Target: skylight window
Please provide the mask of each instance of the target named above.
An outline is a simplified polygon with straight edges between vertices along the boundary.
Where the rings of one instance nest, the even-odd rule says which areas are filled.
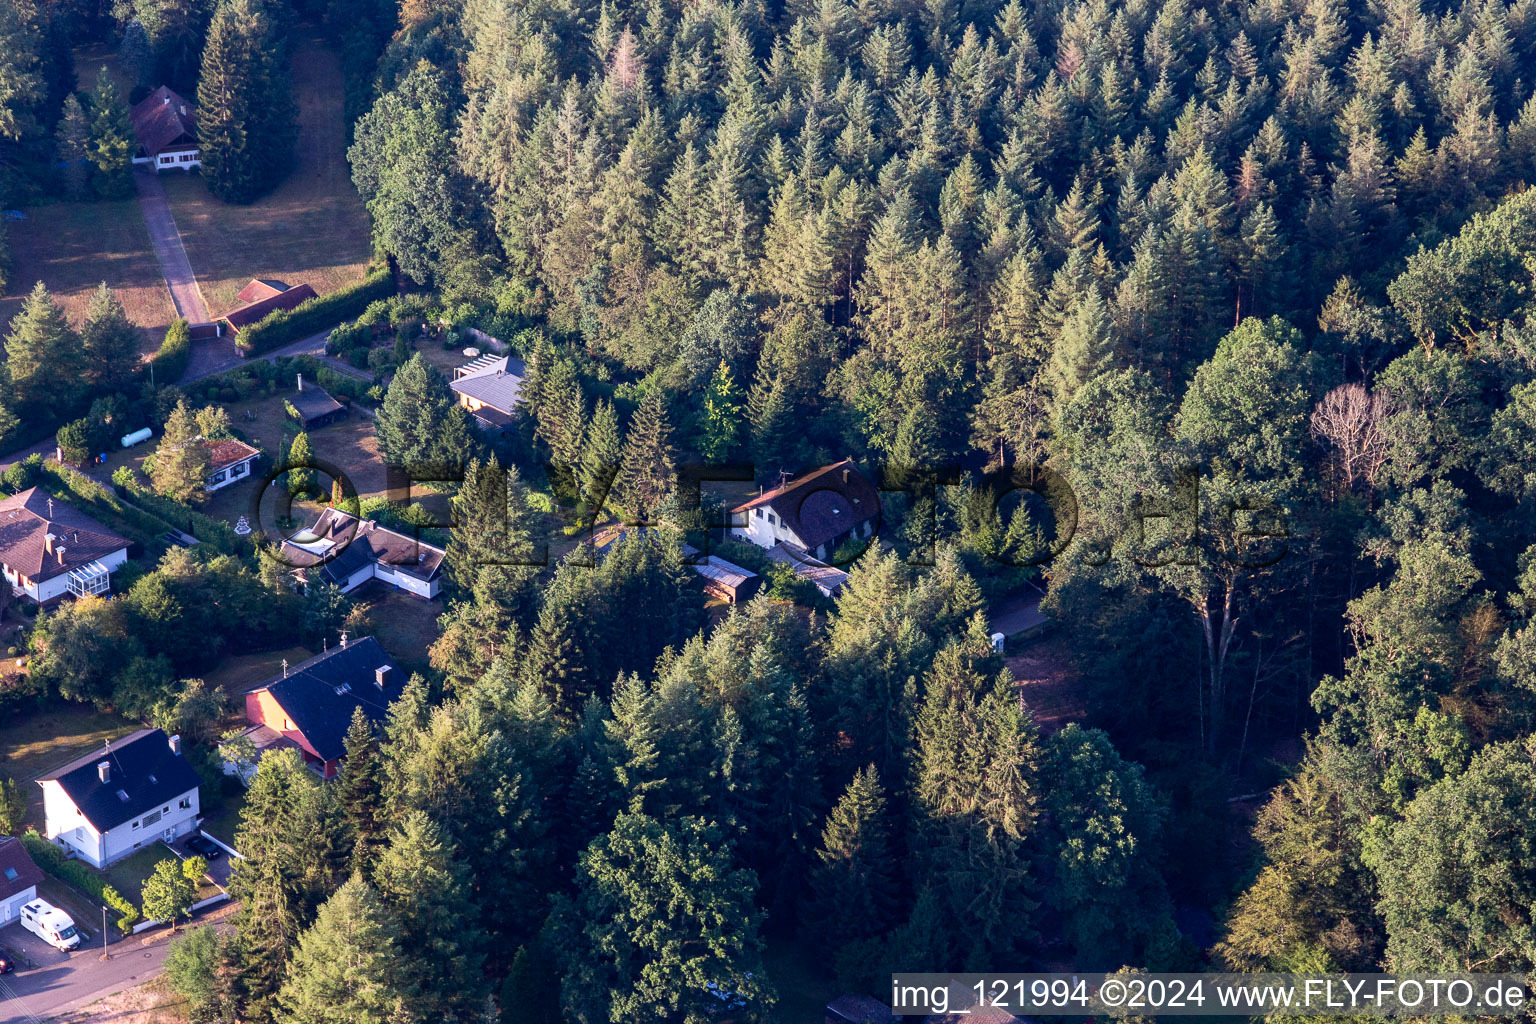
[[[13,867],[7,867],[4,872],[4,876],[9,881],[14,881],[18,876],[18,871]]]
[[[129,796],[125,790],[120,789],[115,792],[121,802],[128,802]]]

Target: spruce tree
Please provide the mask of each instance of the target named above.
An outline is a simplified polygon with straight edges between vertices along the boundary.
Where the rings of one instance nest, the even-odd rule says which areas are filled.
[[[318,477],[316,471],[312,467],[314,460],[314,454],[306,431],[300,431],[293,438],[288,448],[284,465],[292,467],[285,474],[287,491],[296,498],[302,497],[307,501],[319,496],[316,490]]]
[[[99,393],[122,391],[130,384],[139,365],[139,330],[129,319],[122,304],[103,281],[91,298],[80,333],[85,365],[85,375],[93,390]]]
[[[383,792],[383,765],[373,724],[359,706],[354,711],[344,742],[345,756],[336,784],[339,792],[347,844],[350,848],[350,870],[368,879],[378,856],[386,843]]]
[[[802,917],[802,928],[807,937],[831,956],[848,953],[850,947],[886,933],[893,921],[897,900],[898,866],[887,812],[885,794],[872,764],[858,772],[828,816],[810,879],[810,895]],[[848,963],[858,963],[858,956],[844,956]]]
[[[645,397],[629,429],[623,450],[620,497],[621,504],[641,518],[649,516],[676,486],[676,471],[665,399],[654,390]]]
[[[198,431],[194,416],[183,398],[167,421],[155,455],[150,477],[157,493],[185,503],[200,501],[206,496],[205,485],[211,464],[210,448]]]
[[[76,95],[70,94],[66,99],[58,126],[55,131],[58,159],[63,166],[63,173],[68,199],[79,200],[85,196],[91,173],[91,125],[84,108]]]
[[[406,985],[401,968],[413,958],[405,932],[379,894],[356,874],[321,907],[313,925],[302,934],[277,999],[273,1018],[281,1024],[327,1024],[340,1020],[374,1024],[410,1018],[408,1011],[415,996]]]
[[[106,199],[125,198],[133,193],[132,159],[137,143],[126,103],[122,99],[104,66],[98,74],[90,102],[91,125],[89,139],[89,157],[94,169],[93,186],[98,197]]]
[[[704,396],[697,445],[700,454],[708,462],[724,462],[736,452],[742,430],[742,396],[729,364],[722,360],[714,372]]]
[[[79,338],[69,324],[62,309],[40,280],[34,286],[11,323],[5,342],[6,362],[12,399],[24,410],[39,409],[71,398],[79,386],[78,373]]]
[[[286,48],[265,6],[255,0],[227,0],[216,11],[204,45],[197,97],[197,119],[202,173],[212,194],[228,203],[248,203],[275,186],[286,172],[291,161],[296,132],[296,115],[286,63]]]
[[[467,870],[459,861],[456,846],[426,814],[413,812],[400,822],[374,867],[373,882],[381,899],[408,936],[414,952],[398,965],[396,982],[411,992],[412,1009],[419,1020],[478,1021],[488,995],[483,969],[485,937],[479,928]]]
[[[611,402],[604,399],[598,402],[587,430],[582,452],[582,500],[589,505],[591,521],[598,519],[603,506],[607,505],[621,469],[623,440],[621,436],[617,412]]]
[[[381,451],[388,464],[424,474],[463,464],[473,457],[476,447],[467,413],[457,404],[456,397],[441,373],[425,361],[419,352],[399,368],[392,380],[376,419],[376,430]]]

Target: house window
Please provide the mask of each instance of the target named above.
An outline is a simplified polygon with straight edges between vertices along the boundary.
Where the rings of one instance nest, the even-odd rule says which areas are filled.
[[[140,822],[136,821],[132,823],[132,830],[138,830],[140,827]]]
[[[179,809],[190,809],[191,804],[190,797],[183,797],[179,802]]]
[[[242,463],[234,466],[229,470],[229,476],[232,478],[243,475],[246,469],[246,464]]]
[[[168,156],[163,156],[158,160],[162,164],[170,164],[174,162],[174,157]]]
[[[759,508],[754,510],[755,517],[761,519],[763,516],[763,512],[761,508]]]
[[[770,525],[775,525],[776,521],[774,514],[770,513],[767,516],[767,520]]]
[[[210,483],[216,484],[222,482],[226,479],[226,474],[223,470],[211,476]]]

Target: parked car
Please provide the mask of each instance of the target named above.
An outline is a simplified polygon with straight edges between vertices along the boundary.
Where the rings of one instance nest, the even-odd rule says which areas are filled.
[[[77,948],[81,942],[81,935],[69,914],[44,900],[39,899],[23,904],[20,912],[21,922],[25,929],[32,932],[57,949],[67,951]]]
[[[217,844],[198,832],[189,837],[185,842],[186,849],[192,853],[202,857],[207,860],[212,860],[222,856],[223,851]]]
[[[15,970],[19,965],[19,960],[15,955],[4,949],[0,949],[0,974],[9,973]]]

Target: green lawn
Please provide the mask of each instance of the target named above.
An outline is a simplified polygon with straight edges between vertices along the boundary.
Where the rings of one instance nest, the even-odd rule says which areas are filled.
[[[41,832],[43,825],[41,788],[32,783],[36,778],[69,761],[101,748],[107,740],[115,740],[140,728],[139,724],[85,705],[66,705],[40,712],[22,713],[0,728],[0,772],[16,781],[27,795],[29,806],[26,823],[36,825]]]
[[[358,606],[365,609],[373,624],[372,633],[406,672],[428,669],[428,648],[440,636],[436,620],[444,611],[441,600],[428,601],[403,592],[396,592],[389,585],[375,580],[368,582],[351,593]]]
[[[128,857],[109,866],[101,872],[108,884],[112,885],[123,897],[138,905],[144,882],[152,873],[159,862],[167,859],[179,861],[175,853],[157,840]]]
[[[284,659],[291,665],[296,665],[313,656],[313,652],[303,647],[294,646],[289,648],[267,652],[234,656],[224,659],[216,669],[204,674],[203,678],[210,686],[218,688],[237,700],[244,691],[279,673]],[[236,714],[243,717],[244,711],[243,706],[236,706]]]
[[[211,197],[201,176],[173,173],[161,176],[190,261],[212,315],[219,316],[237,305],[236,294],[253,278],[276,278],[294,286],[305,282],[322,294],[362,279],[372,249],[368,216],[353,186],[345,156],[346,136],[340,68],[337,54],[323,43],[318,33],[300,29],[292,60],[294,90],[299,109],[300,134],[292,173],[276,190],[247,206],[234,206]]]

